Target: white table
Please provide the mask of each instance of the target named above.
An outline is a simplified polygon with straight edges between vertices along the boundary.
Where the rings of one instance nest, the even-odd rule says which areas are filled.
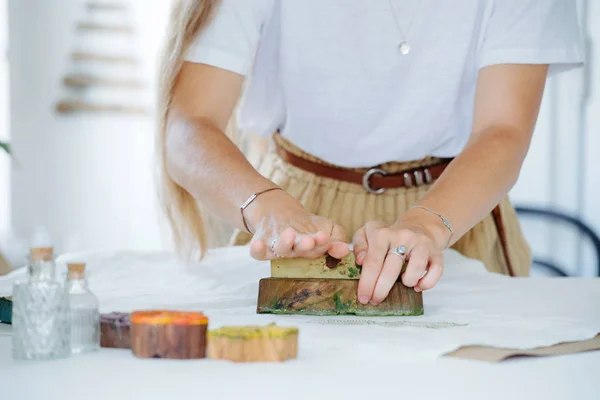
[[[509,279],[476,271],[477,265],[452,253],[447,256],[447,272],[437,288],[425,294],[426,316],[394,319],[402,322],[435,321],[469,322],[469,326],[449,329],[427,329],[411,326],[390,328],[381,326],[337,326],[319,324],[316,317],[275,317],[254,314],[256,280],[268,271],[268,267],[247,260],[241,269],[236,263],[244,255],[237,251],[214,254],[200,270],[174,273],[167,255],[88,255],[94,286],[104,310],[172,305],[182,309],[202,309],[207,311],[213,326],[239,321],[243,323],[265,323],[275,319],[279,325],[294,324],[300,326],[300,350],[298,359],[280,364],[240,364],[211,360],[139,360],[126,350],[102,349],[97,353],[60,360],[40,362],[14,362],[11,356],[11,338],[0,330],[0,400],[39,400],[202,399],[379,399],[383,398],[490,399],[600,399],[600,352],[541,358],[520,358],[496,364],[439,356],[449,342],[444,338],[454,335],[467,343],[505,343],[511,329],[518,329],[526,348],[533,338],[547,336],[544,340],[556,340],[549,331],[554,327],[566,335],[586,337],[596,328],[600,328],[600,281],[577,279]],[[5,294],[10,278],[0,281],[0,295]],[[524,312],[519,293],[530,293]],[[140,280],[140,271],[146,271],[148,280]],[[530,327],[521,321],[522,317],[534,322]]]
[[[598,374],[600,363],[600,352],[538,359],[522,359],[495,364],[449,358],[428,361],[407,363],[403,362],[378,364],[376,360],[341,364],[333,360],[302,368],[308,361],[301,356],[297,361],[257,369],[254,365],[234,365],[210,360],[195,361],[139,360],[124,351],[103,349],[99,353],[60,361],[28,363],[13,363],[10,357],[10,338],[0,337],[0,380],[2,388],[0,398],[8,400],[74,400],[187,399],[352,399],[403,398],[426,399],[528,399],[597,400],[600,389]],[[99,363],[111,368],[98,368]]]

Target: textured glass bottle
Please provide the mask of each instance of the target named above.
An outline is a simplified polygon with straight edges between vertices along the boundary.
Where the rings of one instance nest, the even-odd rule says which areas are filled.
[[[12,338],[13,344],[13,358],[18,359],[33,360],[54,359],[67,357],[70,353],[70,324],[68,316],[69,307],[68,296],[63,286],[55,280],[55,267],[52,248],[33,248],[30,252],[30,260],[27,270],[27,279],[23,282],[16,283],[13,288],[13,314],[12,318],[13,332]]]
[[[71,350],[72,354],[86,353],[95,351],[100,348],[100,317],[98,300],[88,287],[85,272],[85,264],[68,264],[68,270],[66,286],[69,295],[71,330]]]

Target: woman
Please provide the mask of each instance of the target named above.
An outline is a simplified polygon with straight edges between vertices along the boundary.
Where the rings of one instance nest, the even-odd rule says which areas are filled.
[[[205,251],[206,235],[197,203],[238,230],[232,244],[250,243],[250,254],[259,260],[280,257],[316,257],[326,253],[339,258],[348,254],[350,237],[357,262],[363,266],[357,295],[362,303],[377,304],[384,300],[406,261],[402,282],[418,291],[433,288],[443,273],[443,249],[450,247],[482,261],[491,272],[522,276],[529,274],[530,254],[506,195],[515,182],[531,141],[547,75],[580,65],[582,56],[575,4],[572,0],[464,0],[448,2],[429,0],[243,0],[203,1],[181,0],[175,8],[162,73],[163,125],[158,139],[163,199],[179,249]],[[241,130],[274,138],[257,171],[224,132],[240,99],[237,122]]]

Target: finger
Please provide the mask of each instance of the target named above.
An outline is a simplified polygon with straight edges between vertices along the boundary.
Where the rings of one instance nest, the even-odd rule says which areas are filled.
[[[328,254],[337,259],[341,259],[345,257],[350,253],[350,249],[348,245],[344,242],[338,242],[331,244],[331,245],[328,250]]]
[[[326,249],[330,243],[332,237],[328,234],[323,232],[323,231],[319,231],[313,235],[312,236],[314,239],[315,243],[315,247],[320,248],[318,247],[324,248]]]
[[[347,236],[345,231],[339,224],[334,224],[331,235],[330,241],[330,245],[328,249],[328,252],[332,257],[340,259],[346,257],[350,251],[349,247],[347,243]]]
[[[315,249],[316,243],[315,238],[311,235],[301,234],[296,237],[295,243],[291,244],[295,255],[304,257],[308,255],[311,251]]]
[[[429,247],[422,245],[418,245],[409,250],[407,255],[408,261],[406,270],[402,276],[402,281],[405,286],[410,287],[414,287],[422,276],[427,266],[429,258]]]
[[[437,283],[441,277],[443,272],[443,265],[444,263],[443,256],[440,252],[440,254],[431,255],[427,273],[424,277],[420,279],[415,288],[415,290],[419,291],[428,290],[434,287]]]
[[[368,243],[365,228],[363,227],[358,230],[354,235],[352,242],[353,242],[353,249],[355,257],[356,262],[358,265],[362,265],[365,255],[366,257],[368,247]]]
[[[387,253],[382,270],[377,280],[371,301],[369,302],[373,305],[378,305],[387,297],[391,289],[396,282],[401,271],[403,265],[405,261],[404,257],[399,256],[391,253]]]
[[[386,227],[386,224],[381,221],[371,221],[366,224],[354,234],[353,241],[353,245],[355,257],[358,265],[362,265],[366,256],[368,249],[368,237],[370,233],[380,228]]]
[[[265,244],[264,240],[260,239],[256,239],[258,240],[252,240],[250,247],[250,253],[251,257],[257,260],[265,260],[268,258],[267,255],[267,247]]]
[[[345,243],[347,242],[347,235],[345,231],[340,225],[336,224],[334,224],[331,234],[331,235],[330,239],[332,243],[340,242]]]
[[[346,242],[346,234],[342,227],[329,220],[323,220],[325,224],[321,223],[320,226],[322,230],[314,234],[315,244],[313,248],[306,250],[304,257],[316,258],[328,253],[332,256],[339,259],[346,257],[349,252],[349,248]],[[330,232],[331,234],[324,233],[324,230]]]
[[[389,248],[389,233],[387,229],[377,229],[370,233],[367,226],[367,234],[369,245],[366,255],[363,262],[358,288],[358,299],[362,304],[366,304],[371,300],[376,283],[382,269],[386,254]]]
[[[317,258],[322,256],[327,252],[329,248],[329,244],[328,235],[321,232],[317,232],[316,234],[306,235],[298,235],[303,237],[296,241],[296,244],[294,248],[294,253],[296,257],[300,257],[312,259]],[[321,239],[325,236],[326,240]]]
[[[274,238],[274,246],[271,246],[274,258],[275,257],[279,256],[284,257],[288,257],[292,256],[292,250],[294,246],[297,234],[295,230],[291,227],[283,230],[279,236]]]

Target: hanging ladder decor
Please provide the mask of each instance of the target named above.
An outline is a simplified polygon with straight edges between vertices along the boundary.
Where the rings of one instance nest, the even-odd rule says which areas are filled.
[[[137,65],[137,60],[132,57],[121,55],[116,55],[104,54],[89,52],[76,51],[71,54],[71,61],[85,61],[105,63],[114,64],[126,64],[134,66]]]
[[[96,1],[87,1],[86,6],[89,10],[98,11],[96,10],[109,11],[126,11],[127,9],[126,5],[120,2]]]
[[[144,87],[142,83],[138,81],[128,79],[105,77],[101,77],[83,74],[69,74],[64,78],[63,82],[65,86],[75,88],[87,88],[97,86],[103,86],[119,88],[140,89]]]
[[[133,32],[133,27],[126,25],[108,25],[91,22],[81,22],[77,24],[77,29],[81,31],[105,31],[110,32],[132,34]]]
[[[125,94],[130,98],[140,98],[135,93],[142,93],[146,86],[137,76],[141,75],[136,70],[140,63],[133,55],[133,42],[135,31],[132,25],[129,7],[125,1],[104,1],[90,0],[85,3],[85,19],[76,23],[76,34],[94,40],[105,39],[110,40],[109,35],[118,38],[120,43],[128,43],[130,48],[115,54],[113,47],[107,45],[105,49],[77,49],[70,54],[70,61],[75,71],[67,73],[62,80],[63,86],[66,90],[67,96],[56,103],[56,112],[61,114],[86,113],[112,113],[138,115],[148,114],[146,107],[132,104],[118,104],[124,101],[118,101],[118,93]],[[102,100],[91,100],[98,91],[103,91],[108,95]],[[111,76],[105,73],[111,69],[118,71],[117,76]]]

